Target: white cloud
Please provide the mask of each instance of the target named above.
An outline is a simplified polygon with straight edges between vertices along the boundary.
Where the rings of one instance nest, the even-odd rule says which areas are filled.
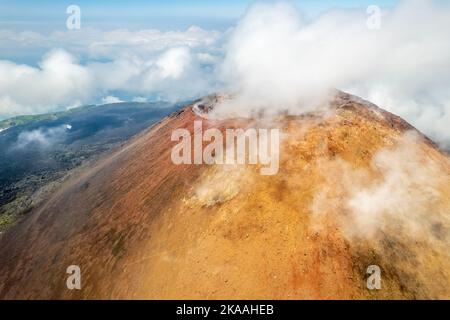
[[[181,99],[194,98],[212,92],[215,85],[216,80],[211,70],[205,69],[190,48],[186,47],[177,47],[168,49],[155,57],[145,60],[136,57],[128,59],[119,59],[111,62],[103,63],[92,63],[87,66],[91,70],[100,91],[123,90],[138,95],[143,95],[148,96],[153,93],[158,95],[163,99],[174,101]]]
[[[0,60],[0,118],[21,114],[49,112],[61,108],[101,102],[103,97],[116,95],[115,90],[131,95],[144,96],[156,96],[161,99],[173,100],[193,98],[210,92],[213,80],[211,68],[204,68],[205,65],[211,65],[212,56],[221,50],[215,46],[222,34],[216,31],[209,31],[193,26],[184,31],[169,31],[149,30],[131,31],[124,29],[107,31],[85,28],[75,31],[54,32],[49,35],[45,35],[34,32],[16,32],[0,29],[0,51],[15,52],[21,53],[27,50],[34,51],[48,51],[37,67],[19,64],[5,60]],[[205,62],[205,54],[211,55],[210,61]],[[61,46],[65,49],[53,49]]]
[[[234,104],[223,105],[230,111],[246,114],[252,111],[264,109],[268,112],[287,110],[293,113],[300,113],[314,107],[318,100],[325,97],[329,88],[338,88],[362,96],[403,117],[443,145],[450,147],[450,90],[450,8],[446,6],[437,7],[430,1],[402,1],[393,11],[383,13],[380,30],[369,30],[366,26],[368,16],[364,10],[335,10],[324,14],[311,22],[303,21],[299,12],[292,4],[283,2],[274,3],[259,3],[251,7],[232,33],[226,48],[226,55],[222,70],[222,74],[230,89],[238,93]]]
[[[136,97],[135,96],[132,100],[133,102],[144,103],[148,101],[148,99],[144,97],[140,96]]]
[[[30,113],[43,112],[55,107],[62,106],[78,105],[83,101],[87,101],[90,96],[92,96],[94,88],[90,71],[85,67],[78,64],[73,56],[62,50],[51,50],[42,60],[38,68],[23,65],[19,65],[8,61],[0,61],[0,73],[2,76],[0,80],[0,115],[26,114]]]
[[[162,31],[155,29],[148,29],[135,31],[131,31],[126,29],[104,30],[83,27],[79,30],[73,31],[56,31],[46,35],[30,31],[22,32],[16,32],[8,30],[0,30],[0,52],[6,51],[35,50],[38,48],[45,51],[50,48],[61,47],[65,48],[74,54],[82,56],[88,59],[109,59],[113,60],[126,57],[135,56],[142,58],[146,58],[150,55],[163,52],[169,48],[180,47],[188,47],[192,49],[213,48],[222,36],[221,32],[205,30],[195,26],[192,26],[184,31]]]
[[[33,130],[21,132],[18,137],[14,148],[22,149],[31,145],[37,146],[43,148],[49,147],[63,138],[66,131],[71,130],[72,126],[67,124],[59,126],[50,128],[40,128]]]
[[[107,96],[103,98],[102,99],[102,103],[105,104],[110,104],[124,102],[117,97],[109,95],[110,96]]]
[[[191,62],[191,58],[189,50],[185,48],[174,48],[176,49],[171,49],[166,52],[157,60],[156,65],[159,70],[161,78],[168,78],[179,79],[183,73],[184,69],[188,67]]]
[[[143,30],[139,31],[119,30],[104,31],[86,28],[77,31],[55,32],[47,35],[31,32],[0,31],[0,50],[17,51],[22,50],[50,50],[38,67],[27,66],[4,60],[0,61],[0,116],[50,111],[58,108],[100,102],[102,97],[120,95],[150,97],[173,100],[193,98],[218,90],[227,89],[239,93],[234,104],[224,106],[226,112],[232,111],[244,114],[261,108],[274,112],[282,110],[298,113],[314,108],[332,87],[359,95],[402,117],[445,147],[450,148],[450,72],[450,10],[448,6],[438,6],[429,1],[401,1],[395,9],[383,12],[380,30],[369,30],[366,25],[368,16],[365,10],[346,9],[330,11],[310,21],[304,21],[301,14],[293,4],[285,2],[259,3],[251,6],[235,28],[224,33],[192,27],[184,31]],[[66,50],[51,50],[60,45]]]
[[[6,116],[46,112],[65,107],[70,107],[99,102],[108,103],[120,102],[121,98],[113,96],[111,92],[116,90],[138,95],[157,95],[162,99],[174,101],[181,99],[194,98],[211,92],[214,82],[211,70],[204,69],[201,63],[188,47],[180,47],[169,49],[145,60],[137,57],[125,58],[104,62],[90,62],[83,64],[78,63],[73,55],[62,49],[53,50],[45,56],[37,68],[0,60],[0,72],[3,76],[0,80],[0,116]]]

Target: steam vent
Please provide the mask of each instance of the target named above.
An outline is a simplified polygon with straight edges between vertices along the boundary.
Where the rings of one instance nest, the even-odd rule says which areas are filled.
[[[268,125],[280,130],[279,172],[274,175],[261,175],[259,165],[174,165],[171,159],[173,129],[184,128],[192,132],[194,120],[202,120],[204,128],[245,128],[258,126],[259,119],[219,119],[207,116],[214,107],[189,105],[161,121],[102,159],[68,182],[39,207],[0,239],[0,298],[101,299],[113,298],[140,299],[359,299],[450,298],[449,220],[450,216],[450,159],[429,140],[400,118],[356,97],[339,92],[330,102],[327,110],[296,116],[280,116]],[[67,290],[67,268],[77,264],[82,270],[82,290]],[[381,291],[367,288],[368,266],[379,266],[381,273]]]

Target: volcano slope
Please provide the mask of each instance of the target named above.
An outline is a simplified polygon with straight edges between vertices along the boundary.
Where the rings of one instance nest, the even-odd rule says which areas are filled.
[[[449,222],[450,208],[450,160],[434,144],[401,119],[363,100],[340,92],[330,102],[330,110],[299,116],[282,116],[269,125],[282,131],[279,174],[263,177],[255,165],[174,165],[171,160],[171,132],[179,127],[193,131],[193,121],[202,119],[204,128],[254,127],[259,125],[257,120],[239,119],[218,120],[202,118],[188,106],[164,119],[66,184],[28,218],[5,234],[0,243],[0,297],[4,299],[31,298],[66,299],[146,298],[153,299],[183,298],[232,299],[403,299],[450,298]],[[369,290],[366,285],[367,269],[371,264],[381,267],[381,290]],[[66,268],[77,264],[81,269],[81,290],[68,290]]]

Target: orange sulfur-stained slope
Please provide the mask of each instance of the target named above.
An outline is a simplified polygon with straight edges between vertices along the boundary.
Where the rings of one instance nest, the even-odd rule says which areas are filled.
[[[98,299],[367,299],[450,298],[449,222],[450,208],[450,160],[421,134],[409,135],[414,129],[401,119],[357,98],[341,93],[330,102],[330,110],[324,113],[280,117],[269,124],[282,132],[279,173],[271,176],[261,176],[257,165],[174,165],[171,160],[173,129],[184,128],[193,131],[193,120],[202,120],[204,128],[245,128],[257,124],[256,120],[217,120],[200,118],[189,106],[166,118],[67,183],[44,204],[0,239],[0,298]],[[367,268],[370,264],[381,267],[381,290],[370,290],[366,288]],[[68,290],[66,268],[77,264],[81,269],[81,290]]]

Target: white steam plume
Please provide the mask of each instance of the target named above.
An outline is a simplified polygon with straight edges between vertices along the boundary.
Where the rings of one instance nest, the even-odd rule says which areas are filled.
[[[380,30],[370,30],[366,23],[369,16],[363,10],[333,10],[310,22],[304,21],[296,7],[288,2],[260,3],[251,6],[231,35],[221,73],[230,90],[237,93],[235,103],[223,105],[218,112],[246,114],[263,111],[270,113],[285,111],[300,113],[308,111],[324,99],[329,88],[338,88],[361,96],[405,118],[424,132],[445,146],[450,146],[450,90],[450,14],[450,7],[438,6],[429,1],[402,1],[394,10],[382,12]]]

